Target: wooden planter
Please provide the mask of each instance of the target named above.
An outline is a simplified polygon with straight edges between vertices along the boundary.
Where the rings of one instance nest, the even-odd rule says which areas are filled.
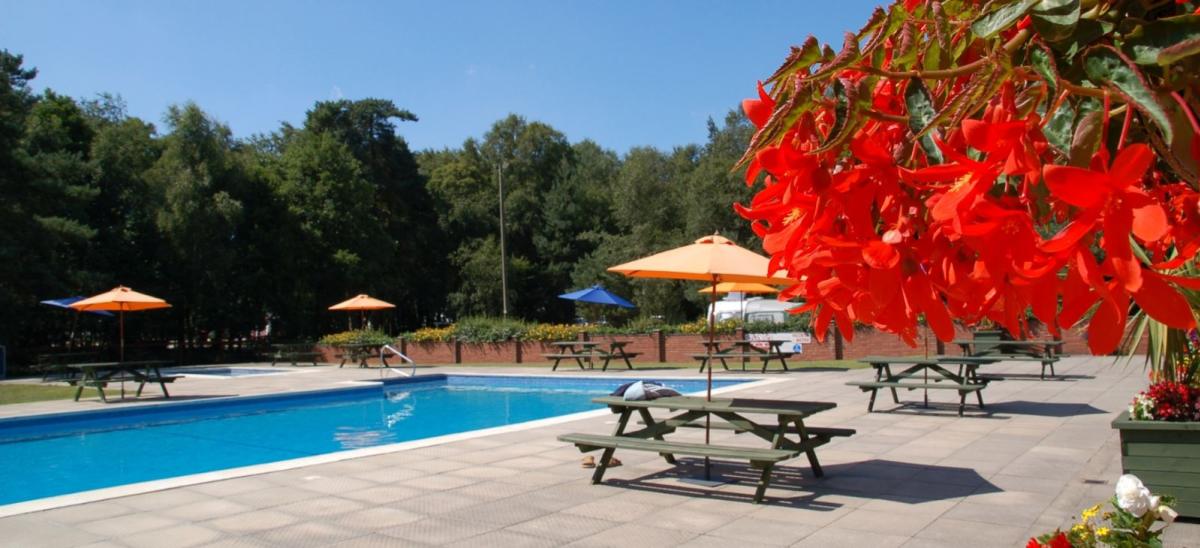
[[[1119,430],[1121,440],[1122,466],[1124,473],[1137,475],[1154,495],[1166,494],[1176,497],[1175,508],[1181,516],[1200,518],[1200,422],[1132,421],[1127,411],[1121,413],[1112,423],[1112,427]]]

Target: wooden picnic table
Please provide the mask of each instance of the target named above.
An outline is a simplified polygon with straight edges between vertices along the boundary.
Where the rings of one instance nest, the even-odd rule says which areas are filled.
[[[628,352],[624,349],[630,341],[575,341],[556,341],[548,344],[556,348],[556,352],[543,354],[545,358],[555,361],[551,371],[556,371],[561,361],[567,359],[574,360],[581,370],[585,370],[584,363],[588,363],[586,369],[594,369],[595,359],[603,359],[601,371],[606,371],[611,361],[615,359],[622,359],[629,370],[633,370],[631,359],[639,356],[641,352]],[[601,348],[607,344],[607,349]]]
[[[369,368],[368,360],[377,354],[376,349],[382,345],[375,344],[354,343],[337,345],[337,347],[341,353],[337,356],[341,358],[338,368],[342,368],[348,361],[356,363],[361,368]]]
[[[1045,380],[1047,367],[1052,378],[1055,376],[1054,365],[1063,353],[1063,341],[1055,340],[1007,340],[989,336],[951,341],[960,347],[964,356],[986,356],[1008,361],[1036,362],[1041,364],[1041,372],[1040,377]]]
[[[888,387],[895,403],[900,404],[896,388],[924,390],[924,406],[928,407],[928,389],[945,389],[956,390],[960,397],[958,415],[963,417],[966,396],[971,393],[976,394],[980,409],[984,407],[982,391],[990,382],[1004,379],[994,376],[980,376],[977,372],[979,366],[997,362],[997,358],[978,356],[936,356],[928,358],[908,357],[867,356],[858,360],[875,368],[875,381],[853,381],[846,384],[871,392],[867,410],[872,413],[878,389]],[[898,372],[892,370],[892,365],[908,367]],[[958,371],[952,371],[946,367],[956,367]]]
[[[575,444],[582,452],[604,449],[592,478],[592,483],[599,484],[617,448],[660,453],[669,464],[675,464],[675,454],[748,461],[754,467],[762,470],[754,498],[755,503],[761,502],[769,483],[774,464],[805,454],[815,476],[824,476],[815,450],[835,437],[854,435],[853,429],[812,427],[805,425],[804,420],[814,414],[835,408],[837,403],[735,398],[715,398],[709,401],[702,397],[682,396],[640,401],[627,401],[620,397],[608,396],[592,399],[593,403],[606,405],[619,417],[613,435],[569,434],[558,436],[559,440]],[[679,428],[703,428],[709,416],[720,420],[711,422],[711,428],[750,434],[768,443],[767,448],[675,442],[664,439]],[[651,413],[652,408],[683,412],[657,421]],[[640,415],[642,428],[631,431],[626,430],[634,413]],[[770,415],[775,417],[775,423],[756,422],[745,415]]]
[[[794,354],[782,351],[783,340],[757,340],[746,339],[742,340],[702,342],[706,350],[705,354],[693,354],[693,358],[700,361],[699,372],[703,372],[710,363],[709,351],[711,350],[711,360],[719,360],[724,370],[729,371],[727,360],[736,359],[741,361],[742,371],[746,370],[746,362],[752,359],[762,360],[762,373],[765,373],[771,361],[778,360],[784,371],[788,371],[786,359]],[[765,343],[768,348],[764,349],[757,346]]]
[[[74,399],[78,402],[84,387],[96,387],[102,401],[108,402],[104,389],[109,383],[122,382],[122,398],[124,398],[123,383],[127,381],[139,383],[135,398],[140,396],[146,384],[159,384],[165,398],[171,398],[165,384],[176,381],[180,376],[163,376],[159,367],[172,364],[171,361],[147,360],[143,361],[99,362],[66,364],[69,368],[80,371],[80,376],[67,382],[78,387]]]

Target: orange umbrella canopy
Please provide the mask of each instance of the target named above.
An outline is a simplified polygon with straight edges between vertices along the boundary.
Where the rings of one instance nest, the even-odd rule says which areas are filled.
[[[124,362],[124,336],[123,317],[125,311],[138,311],[167,308],[172,307],[165,300],[140,293],[124,286],[118,286],[110,291],[72,303],[70,307],[80,311],[98,310],[117,311],[119,315],[119,360]]]
[[[715,234],[698,239],[692,244],[612,267],[607,270],[633,277],[728,282],[739,282],[784,285],[796,283],[780,274],[768,277],[769,259],[735,244],[727,238]]]
[[[748,293],[775,293],[781,291],[777,288],[758,283],[732,282],[722,282],[713,287],[707,287],[698,291],[700,293],[706,294],[714,292],[719,293],[729,293],[733,292]]]
[[[365,294],[361,294],[337,304],[330,306],[328,310],[339,310],[356,311],[377,310],[395,308],[395,305],[369,296]]]
[[[167,308],[171,307],[165,300],[137,292],[125,286],[118,286],[110,291],[71,303],[70,308],[83,311],[94,310],[121,311],[135,311]]]

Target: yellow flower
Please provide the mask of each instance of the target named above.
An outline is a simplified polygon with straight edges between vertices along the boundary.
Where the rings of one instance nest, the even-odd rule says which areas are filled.
[[[1109,528],[1101,526],[1097,529],[1096,533],[1097,537],[1102,538],[1108,536],[1111,531]]]
[[[1084,520],[1088,520],[1094,517],[1099,513],[1101,505],[1097,504],[1092,507],[1084,510],[1081,515]]]

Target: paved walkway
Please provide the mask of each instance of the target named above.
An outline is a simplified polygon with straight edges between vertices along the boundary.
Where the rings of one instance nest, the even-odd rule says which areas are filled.
[[[1068,526],[1079,510],[1108,499],[1120,470],[1119,444],[1109,422],[1145,384],[1141,363],[1122,367],[1102,358],[1069,358],[1057,367],[1061,380],[1037,381],[1037,365],[1010,363],[987,368],[1008,378],[985,391],[990,413],[958,418],[947,394],[930,394],[943,407],[891,409],[890,399],[881,394],[881,412],[866,414],[866,395],[843,383],[872,375],[869,370],[767,374],[787,381],[738,391],[750,397],[836,401],[840,407],[814,417],[812,424],[856,428],[859,433],[818,450],[827,476],[814,480],[802,457],[781,468],[764,504],[751,505],[752,480],[707,488],[683,481],[657,455],[617,452],[626,465],[610,470],[603,485],[591,486],[576,449],[554,440],[559,432],[610,432],[614,420],[607,416],[394,453],[167,490],[0,519],[0,546],[423,546],[874,546],[1022,546],[1031,534]],[[185,398],[329,387],[355,379],[378,379],[380,371],[321,367],[285,375],[227,380],[188,378],[175,383],[171,392]],[[104,406],[94,402],[45,402],[0,407],[3,416]],[[1200,546],[1200,525],[1179,523],[1170,530],[1167,546]],[[548,373],[546,369],[462,368],[469,371]],[[721,467],[724,475],[750,477],[743,466]],[[739,443],[730,433],[714,433],[714,443]],[[655,376],[694,372],[657,370]]]

